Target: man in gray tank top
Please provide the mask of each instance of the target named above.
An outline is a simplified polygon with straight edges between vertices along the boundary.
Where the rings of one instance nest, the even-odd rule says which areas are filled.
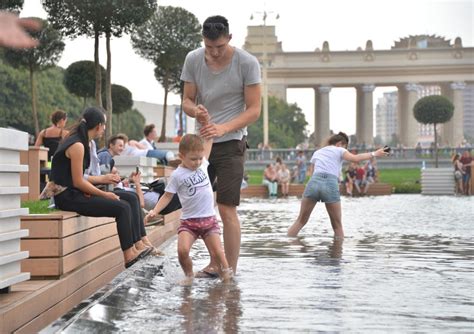
[[[209,174],[211,181],[217,179],[217,202],[220,215],[223,221],[224,229],[224,246],[227,259],[235,274],[239,256],[241,235],[237,207],[240,203],[240,187],[242,182],[244,169],[244,157],[247,145],[246,138],[248,125],[254,122],[259,118],[261,108],[260,67],[257,59],[245,51],[229,45],[232,36],[229,32],[229,25],[227,19],[221,16],[211,16],[204,21],[202,31],[204,47],[191,51],[186,58],[181,76],[184,83],[183,108],[188,116],[196,118],[198,130],[202,137],[214,140],[210,158]],[[211,276],[216,272],[215,263],[212,258],[210,263],[200,274]]]

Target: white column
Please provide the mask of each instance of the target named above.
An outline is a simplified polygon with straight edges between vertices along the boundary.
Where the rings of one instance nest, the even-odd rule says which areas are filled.
[[[363,134],[365,130],[365,121],[364,106],[363,108],[364,102],[364,94],[361,86],[357,86],[356,89],[356,136],[357,144],[362,144],[364,140],[363,135]]]
[[[407,147],[415,147],[418,141],[419,129],[419,125],[417,121],[414,116],[413,108],[418,99],[418,95],[419,85],[415,83],[409,83],[404,86],[407,92],[406,100],[405,116],[405,141],[402,141],[403,145]]]
[[[407,99],[407,94],[403,86],[397,86],[398,90],[398,106],[397,104],[398,112],[398,124],[397,128],[398,130],[397,134],[399,142],[404,145],[407,140],[406,137],[406,112],[405,114]]]
[[[364,143],[369,147],[373,145],[373,92],[376,86],[372,84],[366,84],[362,86],[363,96],[363,103],[364,123],[362,137],[362,143]]]
[[[329,94],[331,90],[331,86],[326,85],[324,86],[319,86],[317,90],[316,102],[317,106],[315,121],[316,145],[321,145],[326,138],[329,137],[330,132],[329,115],[330,106],[329,105]]]
[[[442,89],[443,95],[447,96],[450,99],[454,106],[454,111],[453,116],[449,122],[443,124],[442,138],[442,142],[450,146],[451,147],[455,147],[462,143],[464,138],[463,131],[464,107],[463,95],[463,91],[467,85],[463,82],[454,82],[449,85],[449,88],[443,86]]]

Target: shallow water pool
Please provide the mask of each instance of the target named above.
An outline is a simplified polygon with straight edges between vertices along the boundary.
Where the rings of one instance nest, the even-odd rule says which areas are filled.
[[[309,222],[296,238],[286,237],[286,230],[298,214],[299,200],[295,198],[273,200],[261,199],[245,199],[238,209],[242,224],[242,247],[237,276],[233,283],[223,284],[218,280],[196,279],[190,288],[176,284],[183,277],[176,256],[176,239],[172,240],[164,249],[167,254],[166,258],[150,258],[120,275],[104,289],[49,327],[43,332],[90,333],[125,332],[158,333],[168,332],[213,333],[350,331],[365,332],[474,332],[474,197],[430,197],[418,195],[392,195],[390,196],[342,199],[343,221],[346,237],[343,242],[333,240],[329,220],[323,205],[317,205]],[[208,255],[200,239],[193,248],[192,253],[196,270],[207,264]]]

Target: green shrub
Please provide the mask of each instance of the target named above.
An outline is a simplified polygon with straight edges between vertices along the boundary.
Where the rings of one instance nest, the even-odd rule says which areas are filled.
[[[51,213],[58,210],[54,209],[50,209],[48,208],[49,204],[49,200],[39,200],[37,201],[26,201],[21,203],[21,207],[24,208],[28,208],[29,210],[29,214],[46,214]]]

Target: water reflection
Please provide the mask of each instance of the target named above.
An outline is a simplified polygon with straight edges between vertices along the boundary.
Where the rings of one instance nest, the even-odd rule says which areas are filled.
[[[344,240],[334,239],[326,210],[315,210],[310,220],[297,238],[288,238],[285,231],[295,218],[299,208],[297,199],[276,200],[244,200],[239,210],[242,223],[242,244],[237,277],[233,284],[222,284],[219,280],[197,279],[191,287],[183,287],[176,284],[183,276],[176,257],[176,242],[171,243],[165,250],[168,255],[165,259],[151,259],[122,274],[94,298],[58,321],[50,330],[63,330],[69,333],[86,332],[90,333],[131,332],[149,333],[164,332],[206,333],[315,332],[472,332],[474,327],[474,270],[474,230],[471,223],[474,212],[474,198],[403,196],[393,195],[389,197],[374,197],[343,199],[343,220],[346,236]],[[208,264],[208,256],[203,242],[197,242],[191,252],[196,269]]]
[[[203,289],[199,287],[188,287],[184,288],[181,295],[182,303],[179,312],[184,320],[182,324],[181,329],[188,333],[235,333],[239,332],[239,319],[242,314],[242,310],[240,298],[240,289],[236,283],[224,284],[218,282],[214,282]]]

